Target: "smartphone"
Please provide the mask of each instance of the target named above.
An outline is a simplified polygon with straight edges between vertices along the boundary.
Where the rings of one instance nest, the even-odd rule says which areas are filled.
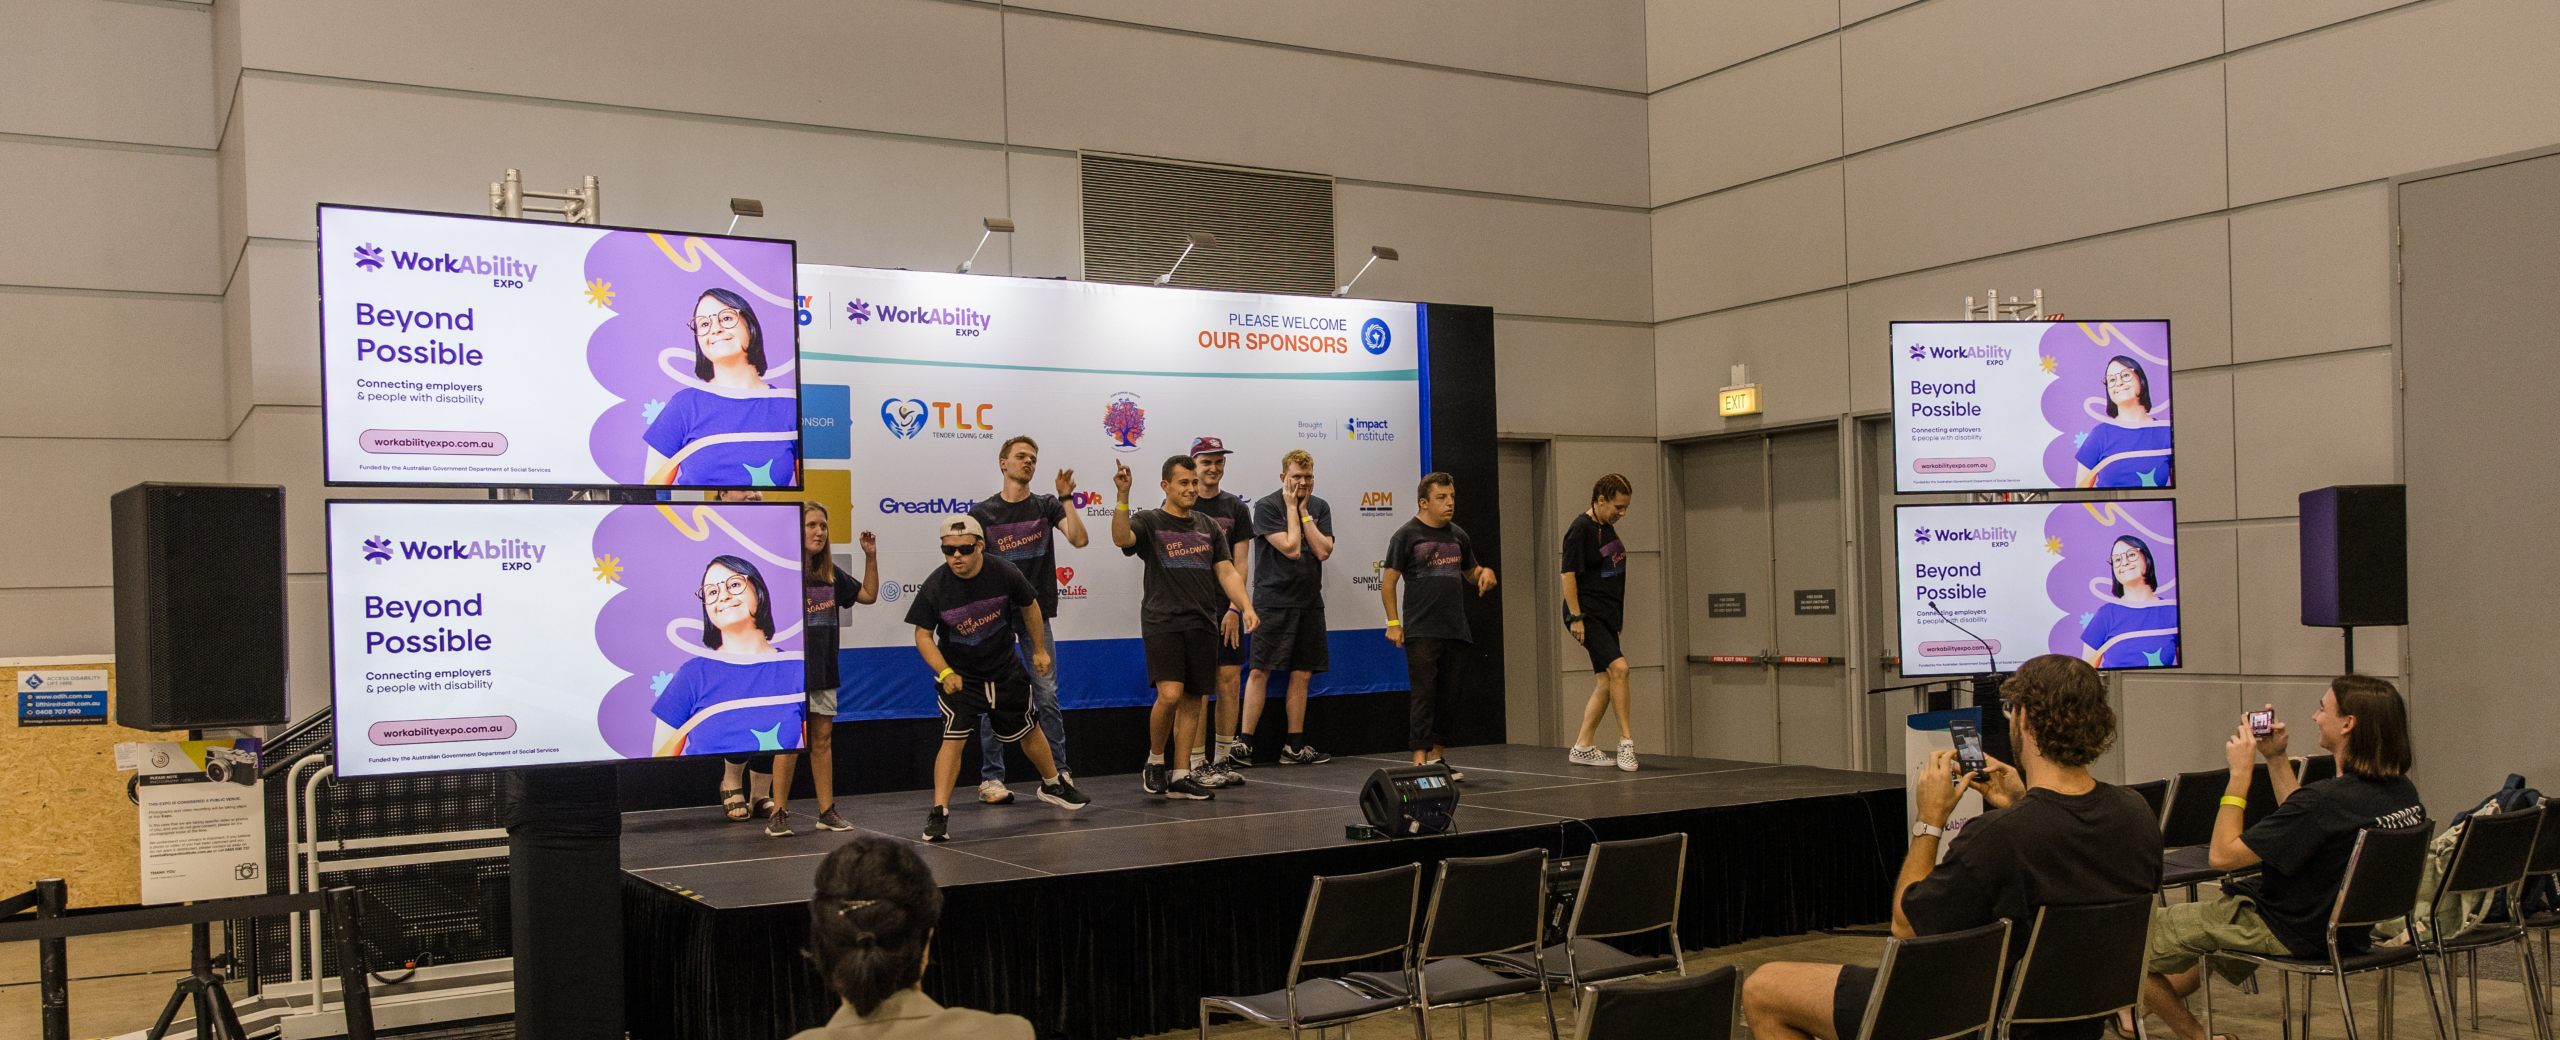
[[[1986,771],[1986,762],[1982,742],[1982,737],[1977,724],[1969,718],[1950,719],[1949,727],[1959,762],[1967,776],[1980,775]]]
[[[2246,716],[2249,727],[2253,735],[2263,737],[2271,735],[2276,716],[2272,709],[2250,710]]]

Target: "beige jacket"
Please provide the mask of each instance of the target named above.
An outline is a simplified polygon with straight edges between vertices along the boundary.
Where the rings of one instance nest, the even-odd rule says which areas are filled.
[[[901,990],[878,1005],[870,1015],[857,1015],[851,1005],[842,1005],[825,1026],[800,1032],[791,1040],[1004,1040],[1034,1040],[1034,1030],[1025,1018],[964,1009],[946,1009],[917,989]]]

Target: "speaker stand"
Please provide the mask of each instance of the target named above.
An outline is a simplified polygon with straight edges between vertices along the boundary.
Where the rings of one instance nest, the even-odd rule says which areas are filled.
[[[2350,626],[2341,626],[2343,640],[2344,654],[2344,674],[2356,674],[2354,629]]]
[[[199,921],[190,925],[190,973],[176,982],[172,994],[146,1036],[151,1040],[158,1040],[167,1035],[180,1009],[192,1002],[193,1034],[198,1040],[245,1040],[246,1034],[224,987],[224,981],[211,967],[209,923]]]

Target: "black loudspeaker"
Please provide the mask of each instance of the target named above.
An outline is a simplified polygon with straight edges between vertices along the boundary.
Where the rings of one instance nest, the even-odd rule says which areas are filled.
[[[287,723],[285,549],[281,486],[143,483],[123,490],[111,498],[118,725],[147,730],[174,730]]]
[[[2301,571],[2301,620],[2305,626],[2328,627],[2394,626],[2408,624],[2405,485],[2337,485],[2301,493],[2299,500]]]
[[[1446,764],[1428,764],[1376,770],[1360,792],[1359,804],[1369,825],[1387,836],[1410,836],[1447,833],[1453,826],[1459,798]]]

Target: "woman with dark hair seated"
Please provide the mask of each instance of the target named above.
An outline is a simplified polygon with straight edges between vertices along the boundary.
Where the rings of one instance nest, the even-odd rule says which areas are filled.
[[[864,833],[825,857],[817,872],[807,955],[843,1003],[825,1026],[797,1033],[794,1040],[1033,1040],[1033,1029],[1025,1018],[961,1009],[945,1009],[920,990],[941,905],[941,894],[927,868],[907,843]]]

